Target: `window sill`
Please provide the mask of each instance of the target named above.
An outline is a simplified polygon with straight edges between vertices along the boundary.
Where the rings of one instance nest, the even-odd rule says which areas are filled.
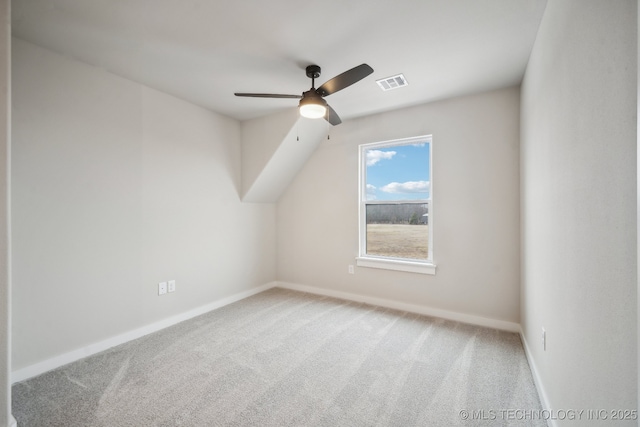
[[[436,273],[436,265],[428,262],[421,262],[378,258],[366,257],[357,257],[356,262],[357,266],[362,267],[376,268],[408,272],[435,275]]]

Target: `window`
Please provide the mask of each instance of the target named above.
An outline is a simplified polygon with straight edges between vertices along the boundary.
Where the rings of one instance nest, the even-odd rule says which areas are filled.
[[[431,152],[432,140],[430,135],[411,138],[360,145],[360,209],[360,252],[356,263],[360,266],[389,269],[429,274],[435,274],[435,266],[433,262],[433,240]]]

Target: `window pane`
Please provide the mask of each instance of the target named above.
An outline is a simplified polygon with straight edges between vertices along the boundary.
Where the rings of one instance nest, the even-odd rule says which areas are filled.
[[[366,251],[367,255],[424,260],[428,259],[428,234],[429,230],[428,219],[428,203],[377,204],[366,203]]]
[[[428,142],[372,148],[364,150],[366,162],[366,189],[365,200],[369,201],[378,200],[397,200],[402,201],[407,200],[430,199],[430,151]]]

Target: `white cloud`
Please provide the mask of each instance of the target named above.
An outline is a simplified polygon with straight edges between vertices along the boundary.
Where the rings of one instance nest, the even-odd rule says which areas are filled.
[[[366,184],[366,200],[376,200],[376,192],[377,188],[374,185],[370,184]]]
[[[429,192],[430,188],[430,181],[409,181],[404,183],[394,182],[390,183],[382,187],[381,191],[388,193],[398,194],[399,193],[425,193]]]
[[[380,160],[385,159],[392,159],[396,152],[394,151],[369,150],[368,150],[366,152],[366,166],[372,166],[379,162]]]

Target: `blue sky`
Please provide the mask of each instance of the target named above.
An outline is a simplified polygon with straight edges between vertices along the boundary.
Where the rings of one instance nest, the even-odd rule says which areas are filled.
[[[366,162],[366,174],[367,200],[405,200],[426,199],[430,197],[430,185],[429,178],[430,174],[429,143],[423,144],[413,144],[382,148],[373,148],[365,150]]]

